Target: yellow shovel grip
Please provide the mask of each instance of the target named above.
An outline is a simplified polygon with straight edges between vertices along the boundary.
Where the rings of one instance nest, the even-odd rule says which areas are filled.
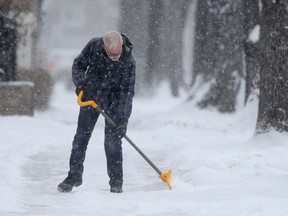
[[[85,101],[86,102],[82,101],[83,94],[84,94],[83,90],[81,90],[78,96],[77,103],[81,106],[90,106],[90,105],[95,108],[98,106],[95,101],[91,100]]]

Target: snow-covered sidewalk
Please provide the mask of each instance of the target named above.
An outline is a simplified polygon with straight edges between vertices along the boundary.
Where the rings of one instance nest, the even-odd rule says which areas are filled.
[[[173,189],[171,191],[158,177],[156,173],[127,142],[123,140],[124,158],[124,194],[110,194],[109,189],[103,143],[103,130],[104,122],[103,118],[97,124],[88,147],[85,165],[83,185],[69,193],[59,193],[56,189],[57,185],[66,177],[72,140],[76,129],[78,110],[74,93],[66,91],[62,85],[58,84],[55,89],[49,110],[43,113],[37,112],[34,117],[0,116],[1,143],[0,148],[0,190],[1,216],[39,215],[43,216],[104,215],[154,215],[232,216],[273,216],[288,216],[288,157],[287,134],[271,133],[253,137],[254,126],[258,107],[252,104],[235,114],[229,115],[220,115],[213,111],[199,111],[190,103],[185,103],[183,98],[176,99],[170,98],[168,88],[164,86],[156,96],[151,98],[135,98],[133,111],[128,130],[128,135],[145,154],[164,172],[171,168],[173,169],[172,178]]]

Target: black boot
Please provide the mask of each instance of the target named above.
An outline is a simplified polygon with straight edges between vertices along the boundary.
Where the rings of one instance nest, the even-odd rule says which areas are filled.
[[[82,180],[81,176],[80,178],[73,178],[68,176],[63,182],[58,185],[57,190],[60,192],[70,192],[74,186],[77,187],[81,185],[82,184]]]
[[[111,186],[110,188],[110,192],[113,193],[122,193],[123,192],[122,187],[123,186]]]

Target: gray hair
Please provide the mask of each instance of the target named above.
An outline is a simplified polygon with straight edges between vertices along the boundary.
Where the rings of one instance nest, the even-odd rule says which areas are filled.
[[[103,38],[104,44],[106,48],[111,49],[112,49],[120,44],[122,45],[123,43],[123,39],[120,33],[116,31],[112,31],[105,33],[105,34]]]

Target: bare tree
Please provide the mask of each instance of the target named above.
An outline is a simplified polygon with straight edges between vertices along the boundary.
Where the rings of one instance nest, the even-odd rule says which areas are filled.
[[[145,75],[145,81],[146,85],[150,88],[152,87],[153,88],[159,78],[157,75],[157,72],[160,68],[159,61],[160,63],[160,43],[161,37],[160,33],[161,29],[161,21],[163,10],[163,1],[161,0],[151,0],[149,1],[148,16],[148,40],[146,56],[146,66],[147,64]]]
[[[210,54],[214,53],[214,49],[210,42],[212,37],[211,34],[213,29],[211,24],[212,20],[211,19],[212,17],[208,15],[209,9],[209,5],[207,0],[198,0],[197,4],[196,15],[195,39],[194,48],[194,61],[192,77],[193,76],[192,87],[197,77],[201,76],[204,82],[211,80],[213,76],[212,72],[213,68],[213,62],[210,58]]]
[[[136,86],[142,86],[146,80],[145,76],[146,68],[146,55],[148,40],[148,12],[149,2],[140,0],[121,0],[120,5],[120,15],[121,13],[120,22],[120,31],[128,35],[133,44],[133,52],[137,61],[137,81]]]
[[[256,131],[259,133],[268,131],[272,128],[281,131],[288,131],[288,72],[287,74],[288,66],[287,58],[288,54],[288,31],[287,27],[288,23],[288,12],[287,14],[288,2],[285,0],[278,0],[274,1],[266,0],[262,0],[262,4],[263,6],[261,16],[260,50],[262,54],[260,57],[260,96],[259,107]]]
[[[178,1],[170,0],[166,0],[162,2],[163,10],[161,22],[161,26],[163,26],[160,31],[160,63],[159,61],[161,67],[159,72],[162,77],[167,78],[170,84],[171,92],[173,96],[178,96],[180,88],[184,86],[183,75],[182,57],[183,49],[183,42],[184,26],[186,18],[186,14],[188,10],[191,0],[176,0]]]
[[[258,57],[259,55],[259,45],[258,38],[253,37],[259,35],[260,23],[260,9],[259,0],[243,0],[244,26],[244,33],[245,37],[244,41],[245,63],[246,79],[245,102],[247,104],[248,97],[254,92],[258,89],[259,79],[259,70],[260,70]]]
[[[236,100],[241,82],[243,79],[243,40],[244,36],[243,29],[242,1],[238,0],[221,0],[217,1],[209,0],[202,0],[198,2],[196,32],[195,51],[194,55],[195,57],[193,73],[194,73],[194,81],[200,76],[202,80],[201,83],[203,84],[207,83],[210,87],[208,91],[200,101],[198,104],[202,109],[212,105],[222,112],[231,112],[235,111]]]
[[[121,18],[120,29],[128,34],[134,43],[134,51],[137,61],[138,80],[141,80],[142,84],[149,88],[153,87],[153,84],[165,79],[170,83],[171,91],[174,96],[178,95],[179,88],[183,85],[182,55],[183,43],[182,39],[187,10],[191,0],[180,0],[176,1],[172,0],[151,0],[147,1],[135,0],[121,0]]]

